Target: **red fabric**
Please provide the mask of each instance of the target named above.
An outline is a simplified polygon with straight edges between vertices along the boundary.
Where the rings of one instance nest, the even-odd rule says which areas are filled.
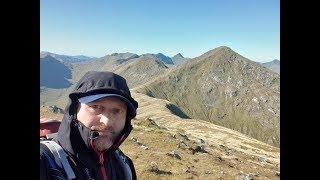
[[[40,119],[40,137],[44,137],[48,134],[58,132],[59,127],[61,122],[57,120],[46,120]]]

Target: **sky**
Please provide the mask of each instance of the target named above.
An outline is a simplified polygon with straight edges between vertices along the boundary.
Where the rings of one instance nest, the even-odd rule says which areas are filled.
[[[100,57],[114,53],[132,52],[139,55],[147,53],[162,53],[170,57],[180,53],[185,57],[193,58],[199,56],[208,51],[220,46],[227,46],[248,59],[259,62],[266,62],[276,59],[280,60],[280,0],[274,0],[88,0],[40,0],[40,51],[48,51],[54,53],[68,55],[82,55]]]

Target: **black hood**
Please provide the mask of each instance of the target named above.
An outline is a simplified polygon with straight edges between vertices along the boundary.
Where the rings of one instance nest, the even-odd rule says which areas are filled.
[[[128,106],[128,117],[130,120],[136,116],[136,109],[138,108],[138,104],[131,96],[131,94],[127,85],[126,80],[122,77],[118,75],[111,72],[105,72],[89,71],[79,80],[73,92],[68,95],[71,100],[71,104],[69,105],[70,109],[67,109],[70,115],[75,114],[77,106],[72,103],[78,103],[78,99],[85,96],[99,94],[103,94],[107,93],[112,94],[117,94],[122,96],[129,100],[129,101],[133,106],[135,108],[129,108],[131,106]]]
[[[124,129],[116,140],[113,146],[107,151],[112,151],[120,146],[121,144],[130,133],[132,129],[131,121],[136,115],[136,110],[138,107],[138,103],[132,98],[128,87],[125,79],[118,75],[111,72],[105,72],[89,71],[80,79],[76,85],[75,89],[69,95],[69,100],[68,104],[65,109],[65,114],[62,121],[60,126],[58,132],[57,140],[64,149],[68,150],[71,154],[86,153],[92,153],[88,141],[95,136],[94,132],[87,128],[81,123],[76,120],[76,116],[77,110],[79,104],[78,99],[85,96],[97,94],[102,94],[107,93],[118,94],[126,98],[133,104],[134,108],[132,109],[128,109],[126,123]]]

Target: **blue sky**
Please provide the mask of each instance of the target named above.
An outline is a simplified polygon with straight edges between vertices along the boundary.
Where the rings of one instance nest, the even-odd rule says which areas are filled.
[[[100,57],[117,52],[131,52],[140,55],[146,53],[162,53],[171,57],[178,53],[191,58],[196,57],[210,50],[223,45],[229,47],[238,53],[252,60],[262,62],[270,61],[274,59],[280,59],[280,0],[40,0],[40,50],[69,55],[83,55]]]

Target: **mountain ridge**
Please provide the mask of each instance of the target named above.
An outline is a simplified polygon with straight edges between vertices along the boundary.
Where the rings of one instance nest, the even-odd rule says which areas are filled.
[[[280,118],[279,100],[280,88],[279,84],[280,80],[279,75],[270,70],[263,67],[258,63],[245,58],[232,50],[231,48],[222,46],[209,51],[200,56],[193,59],[182,66],[173,70],[164,77],[156,79],[134,89],[138,92],[144,93],[150,96],[168,100],[181,108],[189,117],[212,120],[215,123],[221,125],[243,132],[270,144],[278,146],[280,142],[279,128]],[[260,131],[252,131],[256,128],[260,128]],[[235,119],[241,123],[236,123]]]
[[[65,63],[69,63],[82,62],[92,60],[96,58],[97,57],[92,57],[81,55],[69,56],[71,55],[62,55],[54,53],[53,53],[46,51],[41,51],[40,54],[40,58],[45,58],[43,57],[49,56],[53,57],[58,60]]]

